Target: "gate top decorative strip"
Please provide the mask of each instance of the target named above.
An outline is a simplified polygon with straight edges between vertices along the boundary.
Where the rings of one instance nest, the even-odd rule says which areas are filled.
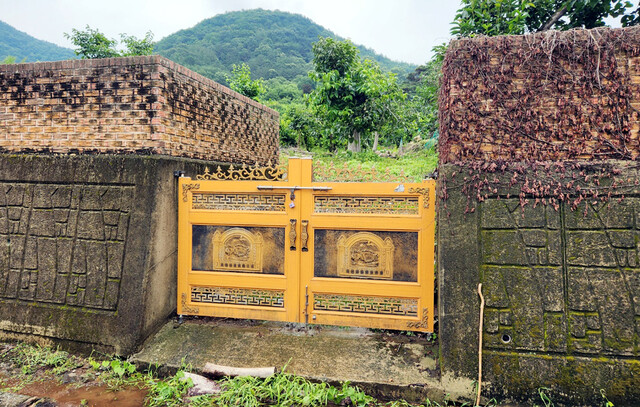
[[[248,166],[245,164],[239,167],[235,167],[232,163],[228,168],[224,170],[218,165],[215,172],[210,172],[208,166],[203,174],[195,176],[197,180],[228,180],[241,181],[260,180],[283,181],[287,179],[287,167],[283,165],[272,165],[270,161],[267,166]]]

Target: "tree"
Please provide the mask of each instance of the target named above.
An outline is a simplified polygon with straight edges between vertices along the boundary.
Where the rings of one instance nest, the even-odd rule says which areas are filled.
[[[266,89],[262,78],[254,80],[251,79],[251,73],[250,68],[245,62],[240,65],[232,65],[232,75],[227,78],[231,89],[241,94],[258,101],[260,96],[265,93]]]
[[[314,71],[310,72],[310,77],[316,81],[316,87],[309,96],[309,103],[321,120],[325,132],[330,135],[330,144],[332,148],[345,141],[349,141],[349,150],[356,152],[361,151],[363,140],[375,133],[385,124],[397,117],[393,111],[394,101],[404,98],[404,94],[397,85],[395,75],[383,72],[379,65],[369,60],[361,61],[356,48],[350,41],[341,41],[330,38],[321,38],[312,46]]]
[[[280,140],[282,144],[304,148],[308,150],[316,146],[319,146],[327,148],[328,146],[323,145],[322,133],[318,119],[308,107],[303,104],[293,103],[286,107],[281,115],[280,132]]]
[[[412,139],[417,135],[424,139],[437,137],[438,125],[438,103],[439,83],[442,75],[441,71],[445,53],[447,48],[446,43],[433,47],[434,56],[425,65],[421,65],[411,74],[407,77],[408,82],[407,89],[410,96],[400,112],[402,113],[402,118],[403,126],[400,128],[405,131],[405,139]]]
[[[71,34],[64,33],[65,38],[70,39],[77,48],[73,51],[83,59],[107,58],[124,56],[151,55],[154,47],[153,37],[153,33],[149,31],[143,39],[138,39],[133,36],[129,36],[125,34],[121,34],[121,39],[125,46],[125,49],[121,51],[117,49],[118,41],[107,37],[97,29],[93,29],[87,25],[84,31],[73,29]]]
[[[16,57],[14,56],[8,55],[10,56],[6,56],[1,62],[0,60],[0,65],[7,64],[12,64],[16,63]]]
[[[462,36],[485,35],[520,34],[555,29],[564,30],[577,27],[592,28],[605,25],[605,19],[609,17],[622,17],[623,24],[630,25],[635,21],[633,15],[637,10],[629,14],[625,14],[632,6],[632,2],[625,0],[461,0],[462,7],[458,10],[451,30],[452,34]]]
[[[124,56],[152,55],[155,44],[153,41],[154,34],[150,31],[148,31],[143,39],[139,39],[134,36],[130,36],[125,34],[121,34],[121,40],[125,45],[126,49],[123,51],[121,51],[121,55]]]

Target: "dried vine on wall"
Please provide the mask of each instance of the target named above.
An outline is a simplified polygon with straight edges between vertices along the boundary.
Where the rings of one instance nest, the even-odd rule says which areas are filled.
[[[640,27],[623,29],[572,30],[567,32],[552,31],[524,36],[483,37],[453,41],[443,63],[443,78],[440,97],[440,159],[442,163],[473,160],[543,161],[565,159],[636,159],[640,154],[637,105],[640,101],[640,83],[640,65],[633,60],[640,55]]]
[[[553,31],[523,36],[483,37],[453,41],[445,58],[440,98],[440,164],[457,164],[461,169],[440,180],[440,196],[446,201],[449,187],[459,188],[468,199],[467,211],[474,212],[476,203],[493,196],[518,197],[521,205],[551,205],[557,210],[561,202],[566,202],[573,211],[584,201],[603,202],[637,189],[638,179],[620,179],[620,163],[609,163],[602,160],[636,160],[640,158],[639,120],[640,88],[640,26],[623,29],[574,30],[566,32]]]

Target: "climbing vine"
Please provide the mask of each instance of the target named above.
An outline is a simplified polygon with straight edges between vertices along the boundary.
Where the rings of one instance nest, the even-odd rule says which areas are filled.
[[[517,162],[495,161],[490,163],[477,161],[452,163],[457,166],[441,175],[439,181],[440,186],[439,195],[442,199],[445,209],[449,193],[453,190],[460,191],[467,199],[465,213],[474,213],[477,204],[490,198],[505,199],[518,199],[522,210],[527,205],[548,205],[557,211],[563,202],[573,211],[579,208],[585,211],[586,217],[589,206],[581,203],[589,203],[593,206],[623,200],[626,195],[637,192],[640,181],[638,175],[639,165],[634,162],[626,162],[611,160],[596,162],[575,161],[541,162]]]

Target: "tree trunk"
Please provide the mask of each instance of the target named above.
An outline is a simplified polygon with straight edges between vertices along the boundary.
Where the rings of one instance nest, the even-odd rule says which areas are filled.
[[[352,142],[351,140],[348,144],[347,150],[352,152],[357,153],[361,152],[361,139],[360,134],[357,130],[353,132],[353,137]]]
[[[377,150],[379,139],[379,134],[376,130],[376,132],[374,132],[374,140],[372,150],[375,151]]]
[[[545,31],[551,29],[556,22],[562,18],[567,11],[567,5],[565,4],[553,14],[550,18],[539,30],[540,31]]]

